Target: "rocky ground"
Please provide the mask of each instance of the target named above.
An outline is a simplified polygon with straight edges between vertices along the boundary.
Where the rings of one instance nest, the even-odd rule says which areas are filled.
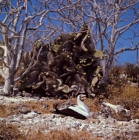
[[[21,113],[9,115],[6,117],[0,117],[0,121],[6,121],[6,123],[11,124],[18,126],[19,131],[25,134],[28,134],[30,130],[38,131],[42,131],[43,133],[47,133],[51,130],[62,130],[67,129],[71,131],[72,133],[78,131],[76,130],[81,131],[85,130],[92,134],[92,138],[90,139],[94,139],[98,137],[105,140],[105,139],[116,140],[122,140],[126,139],[131,140],[135,140],[139,139],[138,132],[139,134],[139,119],[136,119],[128,121],[117,121],[117,120],[110,117],[106,118],[107,117],[104,117],[102,113],[91,113],[91,117],[90,118],[86,120],[82,120],[76,119],[72,117],[67,117],[56,114],[50,113],[43,114],[38,111],[28,109],[26,106],[21,106],[23,107],[18,108],[20,112]],[[0,104],[7,106],[11,104],[19,106],[19,104],[25,104],[28,102],[35,102],[35,103],[47,101],[48,99],[42,98],[44,99],[36,99],[25,97],[10,97],[0,96]]]

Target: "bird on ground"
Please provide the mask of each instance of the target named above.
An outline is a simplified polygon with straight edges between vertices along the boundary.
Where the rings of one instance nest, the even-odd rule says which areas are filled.
[[[85,98],[86,100],[86,95],[82,94],[81,94],[77,96],[77,105],[74,105],[70,103],[66,104],[58,103],[54,104],[54,108],[56,111],[56,113],[62,114],[67,116],[71,116],[76,118],[79,119],[87,119],[90,115],[89,107],[84,103]]]

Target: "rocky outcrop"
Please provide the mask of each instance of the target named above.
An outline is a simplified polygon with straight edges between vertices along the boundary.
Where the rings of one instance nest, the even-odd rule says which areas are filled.
[[[116,119],[120,121],[130,121],[131,119],[131,114],[130,110],[125,109],[123,106],[119,105],[114,105],[107,102],[104,102],[102,103],[101,112],[107,116],[111,116],[111,117]]]

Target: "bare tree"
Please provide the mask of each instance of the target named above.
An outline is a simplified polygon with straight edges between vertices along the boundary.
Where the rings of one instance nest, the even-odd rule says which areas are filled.
[[[92,5],[92,11],[91,15],[93,15],[93,19],[95,17],[96,24],[92,24],[96,26],[92,26],[92,27],[97,28],[95,33],[97,37],[97,41],[93,40],[97,46],[98,42],[100,45],[100,49],[104,51],[108,57],[104,60],[102,60],[103,71],[104,75],[104,80],[108,80],[108,73],[114,61],[115,57],[123,52],[136,50],[139,46],[139,41],[136,40],[139,34],[139,30],[135,27],[139,26],[139,17],[138,19],[139,13],[138,9],[139,3],[139,1],[133,0],[113,0],[105,1],[107,0],[99,1],[95,1],[95,0],[91,3]],[[127,40],[129,44],[125,43]]]
[[[35,41],[34,36],[39,33],[41,33],[41,39],[40,37],[38,41],[46,41],[48,44],[50,38],[52,34],[56,33],[56,31],[60,32],[61,28],[61,24],[55,22],[55,19],[53,19],[53,13],[57,13],[57,12],[66,8],[66,9],[72,5],[57,7],[54,6],[53,9],[50,9],[50,5],[53,4],[51,1],[33,0],[14,0],[16,1],[8,0],[3,0],[0,2],[1,14],[1,19],[3,19],[0,23],[0,33],[2,34],[5,45],[1,46],[0,45],[1,51],[4,51],[2,58],[1,56],[1,61],[3,61],[3,66],[0,67],[0,73],[3,77],[5,79],[4,92],[8,94],[11,92],[15,81],[19,80],[30,70],[32,66],[34,66],[36,62],[32,60],[29,65],[25,72],[15,79],[14,78],[15,75],[19,67],[22,57],[22,55],[25,49],[25,42],[28,41],[32,44],[33,47]],[[41,47],[38,53],[38,54],[38,56],[41,49]]]
[[[6,93],[10,93],[15,81],[21,79],[30,69],[34,65],[34,61],[31,61],[27,70],[21,75],[18,78],[14,79],[14,76],[18,69],[25,47],[25,41],[29,41],[33,47],[34,41],[34,37],[37,33],[41,33],[41,37],[39,41],[44,40],[49,43],[49,40],[53,34],[57,35],[56,31],[59,32],[68,32],[70,31],[75,32],[79,30],[83,23],[87,24],[90,30],[92,42],[92,47],[100,49],[105,52],[107,56],[102,62],[104,77],[106,81],[108,74],[109,70],[113,63],[115,56],[125,51],[130,51],[134,50],[138,48],[139,43],[136,39],[139,34],[138,28],[139,22],[139,0],[57,0],[53,1],[43,0],[17,0],[13,1],[9,0],[2,0],[0,3],[0,7],[1,19],[4,19],[0,23],[0,33],[2,34],[5,45],[0,47],[4,50],[4,56],[0,59],[4,62],[0,69],[0,72],[3,76],[5,80],[4,91]],[[121,42],[121,39],[126,40],[124,41],[130,40],[130,45],[124,47],[124,42]],[[129,38],[125,37],[129,30],[132,31]]]
[[[60,20],[64,22],[66,24],[73,29],[73,25],[75,30],[78,30],[78,26],[80,26],[84,23],[85,23],[90,27],[90,31],[92,40],[92,43],[93,47],[100,49],[105,52],[105,53],[107,57],[103,60],[102,61],[103,72],[104,76],[104,80],[107,80],[108,76],[108,73],[113,63],[113,61],[116,57],[118,55],[125,51],[133,51],[139,48],[139,42],[137,39],[139,35],[139,4],[139,0],[84,0],[86,1],[80,0],[79,2],[78,0],[78,5],[74,5],[72,8],[65,11],[59,11],[60,16],[61,14],[61,18]],[[68,0],[63,2],[63,3],[58,1],[56,5],[63,5],[67,3],[72,3],[72,0]],[[128,42],[128,46],[127,44],[126,42]]]

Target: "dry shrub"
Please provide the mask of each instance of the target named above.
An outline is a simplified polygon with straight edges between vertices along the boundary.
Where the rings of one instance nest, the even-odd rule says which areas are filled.
[[[85,130],[83,131],[79,131],[81,132],[77,131],[79,130],[72,132],[69,130],[64,129],[63,131],[61,130],[52,130],[47,133],[43,133],[42,131],[38,131],[38,132],[31,130],[27,133],[29,134],[24,134],[19,131],[18,126],[11,124],[9,124],[4,120],[0,122],[0,140],[101,140],[101,138],[97,137],[99,138],[93,138],[93,135]]]
[[[32,140],[36,139],[37,140],[37,139],[42,140],[102,140],[99,138],[93,138],[92,134],[88,133],[90,132],[84,131],[82,131],[78,132],[80,131],[71,132],[68,130],[62,130],[64,131],[59,130],[53,131],[55,130],[52,130],[46,134],[43,133],[39,131],[40,132],[29,134],[26,139],[28,140]]]
[[[117,90],[114,90],[115,94],[113,94],[111,99],[110,99],[106,101],[113,103],[114,104],[119,104],[123,105],[126,109],[131,110],[131,118],[138,118],[139,120],[139,89],[138,87],[134,87],[130,86],[128,84],[124,87],[123,88],[123,89],[121,93],[117,92],[115,91]]]
[[[58,130],[54,131],[52,130],[46,134],[40,131],[36,132],[35,133],[32,129],[26,136],[25,134],[21,134],[20,130],[19,132],[17,125],[7,124],[5,120],[0,122],[0,140],[100,140],[100,138],[93,138],[92,134],[88,133],[90,132],[84,131],[79,131],[81,132],[77,131],[73,132],[73,133],[68,130],[64,130],[62,131]]]
[[[19,112],[19,110],[17,110],[17,105],[11,105],[13,104],[6,105],[0,104],[0,117],[6,117],[12,115],[18,114]]]
[[[18,103],[13,103],[7,104],[5,105],[0,103],[0,117],[6,117],[10,115],[15,115],[20,113],[20,110],[22,110],[22,107],[25,107],[32,111],[36,111],[42,114],[44,114],[51,113],[53,109],[53,104],[56,102],[63,102],[68,100],[47,100],[41,101],[37,100],[39,101],[29,101]],[[96,112],[100,111],[100,105],[101,105],[98,100],[97,98],[93,100],[88,98],[87,98],[85,102],[89,107],[90,109],[90,111]],[[69,99],[72,101],[72,102],[76,104],[77,100],[76,98]]]
[[[93,99],[93,100],[88,98],[85,102],[88,106],[89,107],[91,112],[99,112],[101,110],[101,106],[100,99],[98,98]]]
[[[127,85],[126,85],[121,95],[122,99],[129,100],[134,100],[134,99],[139,97],[139,93],[138,95],[139,91],[139,88],[138,87],[134,87]]]
[[[4,83],[4,79],[0,74],[0,85],[3,85]]]
[[[25,105],[31,110],[33,111],[37,111],[43,114],[50,113],[51,113],[51,112],[53,109],[53,104],[57,102],[61,102],[62,103],[68,101],[66,100],[47,100],[43,101],[36,101],[38,102],[30,101],[26,102],[23,104],[23,103],[19,105],[23,105],[22,106]],[[98,99],[97,98],[93,100],[89,98],[88,97],[85,101],[85,103],[89,106],[90,110],[91,111],[95,112],[100,111],[100,105],[102,104],[100,104]],[[74,103],[77,104],[77,98],[73,98],[69,99]]]
[[[121,95],[121,101],[122,103],[125,107],[126,108],[130,110],[131,110],[132,116],[132,118],[139,118],[139,88],[137,87],[126,86],[122,94]]]
[[[139,88],[136,87],[126,86],[123,91],[121,95],[120,94],[120,99],[121,101],[127,109],[134,110],[138,108],[139,108]]]
[[[48,101],[49,102],[43,102],[37,101],[39,102],[30,101],[25,103],[26,107],[33,111],[37,111],[43,114],[50,113],[50,111],[52,108],[52,103]],[[24,104],[21,105],[24,106]]]
[[[7,115],[7,114],[6,111],[7,113],[6,106],[2,104],[0,104],[0,105],[0,117],[6,117]]]
[[[0,103],[0,117],[7,117],[7,116],[19,114],[21,109],[23,108],[21,107],[25,107],[33,111],[37,111],[43,114],[50,113],[50,110],[52,110],[53,102],[52,102],[48,100],[44,102],[36,101],[38,102],[32,101],[30,101],[19,103],[20,104],[16,103],[12,103],[5,105]]]
[[[51,131],[46,134],[44,134],[41,130],[37,132],[33,130],[30,130],[28,134],[21,135],[21,134],[18,129],[18,127],[11,124],[7,124],[6,121],[0,123],[0,139],[7,140],[38,140],[36,139],[43,140],[58,140],[56,139],[63,140],[93,140],[92,135],[88,132],[86,130],[79,132],[80,131],[76,131],[72,133],[68,130],[58,131],[59,130],[53,131]],[[55,101],[51,101],[47,100],[43,102],[37,101],[39,102],[35,102],[31,101],[18,104],[10,104],[4,105],[0,104],[0,117],[6,117],[10,115],[18,114],[18,107],[26,105],[28,107],[32,110],[37,110],[42,113],[50,113],[50,111],[52,108],[52,106]],[[90,106],[91,110],[96,110],[92,108],[95,107],[91,99],[87,99],[86,103]],[[50,106],[50,110],[48,111],[45,107],[45,109],[41,107],[45,104],[46,104]],[[72,99],[71,100],[76,103],[76,98]],[[99,138],[95,138],[95,140],[99,140]]]
[[[67,130],[65,131],[66,130],[62,131],[50,131],[47,135],[48,138],[51,139],[55,140],[59,139],[60,140],[90,140],[91,138],[91,134],[88,133],[90,132],[84,131],[80,132],[76,131],[72,133]]]
[[[32,133],[31,135],[28,135],[27,140],[39,139],[40,140],[59,140],[57,139],[62,140],[72,140],[72,138],[70,134],[66,132],[58,131],[50,131],[49,133],[45,134],[40,131],[36,133]]]
[[[138,66],[135,64],[130,63],[126,63],[125,65],[125,69],[128,79],[130,79],[130,81],[136,83],[137,82],[138,84],[139,80],[139,66]]]
[[[107,96],[107,98],[113,98],[118,96],[121,95],[122,91],[123,92],[126,82],[127,84],[127,79],[123,77],[122,79],[120,75],[123,74],[125,74],[125,68],[122,66],[115,66],[111,68],[109,72],[109,79],[107,84],[105,84],[104,88],[106,93],[105,93]]]
[[[11,124],[7,124],[5,120],[4,120],[0,122],[0,140],[25,140],[25,137],[19,132],[21,131],[19,131],[17,126]]]

